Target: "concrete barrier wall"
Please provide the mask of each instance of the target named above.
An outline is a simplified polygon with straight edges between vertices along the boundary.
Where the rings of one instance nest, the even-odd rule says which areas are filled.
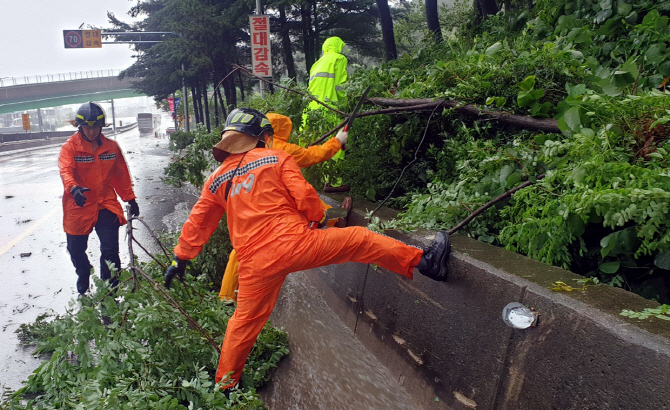
[[[437,283],[417,273],[413,281],[379,268],[353,263],[325,267],[306,272],[305,276],[318,290],[331,308],[350,330],[389,371],[415,401],[418,409],[600,409],[670,409],[670,323],[657,319],[639,320],[622,317],[618,313],[624,308],[637,310],[658,305],[623,290],[600,285],[581,291],[555,293],[547,288],[556,280],[575,285],[580,276],[456,234],[454,238],[449,282]],[[510,302],[520,302],[540,313],[538,325],[526,330],[515,330],[505,325],[501,318],[503,308]],[[423,232],[407,235],[395,232],[390,235],[407,243],[423,246],[429,243],[435,233]],[[355,211],[350,218],[350,225],[366,225],[362,211]],[[365,204],[356,203],[356,209],[366,209]]]
[[[8,133],[0,133],[0,143],[20,141],[36,140],[41,139],[46,139],[69,136],[73,134],[76,130],[70,131],[60,131],[38,132],[28,133],[24,132]]]
[[[0,134],[0,152],[6,152],[21,149],[35,148],[39,147],[64,143],[68,137],[75,133],[76,128],[69,131],[55,131],[27,133],[23,132],[19,133],[14,133]],[[124,132],[136,127],[138,123],[133,123],[125,126],[116,128],[117,133]],[[103,134],[107,136],[114,136],[113,128],[109,128],[103,128]]]

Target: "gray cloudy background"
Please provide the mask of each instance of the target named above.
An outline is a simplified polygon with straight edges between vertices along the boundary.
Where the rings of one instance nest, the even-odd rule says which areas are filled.
[[[83,29],[89,29],[88,25],[108,28],[107,11],[111,12],[122,21],[130,22],[133,20],[126,14],[138,0],[0,0],[0,77],[19,77],[96,70],[114,69],[119,70],[127,68],[133,63],[132,52],[127,44],[103,44],[101,49],[64,49],[63,30],[78,29],[83,22]]]

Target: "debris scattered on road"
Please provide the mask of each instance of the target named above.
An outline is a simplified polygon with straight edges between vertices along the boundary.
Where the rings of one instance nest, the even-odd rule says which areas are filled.
[[[13,308],[13,314],[26,312],[25,311],[32,307],[33,306],[26,303],[23,303],[23,305],[19,307],[19,306]]]
[[[33,254],[30,252],[26,252],[28,253],[21,253],[20,256],[21,258],[25,257],[29,257]]]

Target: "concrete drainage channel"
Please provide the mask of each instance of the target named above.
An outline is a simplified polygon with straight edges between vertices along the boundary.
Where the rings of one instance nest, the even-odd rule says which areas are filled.
[[[462,236],[454,236],[450,280],[439,284],[417,274],[412,281],[390,272],[355,263],[335,265],[289,275],[271,320],[289,331],[292,357],[281,363],[276,377],[262,394],[271,409],[392,409],[623,409],[670,409],[670,382],[666,375],[670,364],[670,328],[666,321],[629,319],[618,315],[622,308],[637,310],[658,305],[629,292],[601,285],[569,293],[552,292],[547,288],[556,281],[571,283],[580,276]],[[531,309],[531,326],[523,330],[507,326],[501,315],[512,301]],[[392,235],[408,243],[421,246],[430,242],[434,232],[421,232],[410,235]],[[362,209],[374,209],[374,205],[357,202],[349,224],[365,225]]]

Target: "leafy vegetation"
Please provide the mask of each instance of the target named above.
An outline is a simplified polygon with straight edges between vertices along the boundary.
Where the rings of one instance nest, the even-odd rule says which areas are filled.
[[[666,320],[670,321],[670,305],[664,304],[656,308],[646,308],[639,312],[624,309],[620,314],[627,317],[641,319],[639,320],[644,320],[650,317],[654,317],[659,319]]]
[[[665,87],[670,74],[670,51],[667,46],[670,35],[670,2],[636,1],[539,1],[530,10],[517,1],[506,2],[504,10],[478,21],[466,2],[440,12],[444,41],[435,43],[424,27],[418,26],[423,8],[415,8],[397,19],[396,33],[403,33],[398,43],[405,54],[378,67],[358,68],[347,84],[348,99],[334,108],[350,113],[365,87],[373,86],[369,96],[399,99],[446,99],[487,109],[554,121],[560,133],[547,133],[484,120],[453,108],[360,117],[351,132],[344,162],[320,164],[303,172],[318,189],[323,174],[342,177],[354,196],[379,201],[392,194],[388,204],[403,211],[396,221],[375,221],[380,229],[451,228],[487,202],[526,181],[531,185],[487,209],[464,228],[463,234],[581,274],[600,283],[623,287],[664,303],[670,302],[670,225],[668,221],[670,185],[667,141],[670,136],[670,99]],[[299,125],[307,98],[281,90],[263,99],[251,96],[244,105],[287,114]],[[291,136],[293,142],[305,144],[328,132],[339,115],[318,111],[308,113],[307,122]],[[291,82],[284,85],[305,91]]]
[[[217,350],[203,338],[202,334],[191,326],[180,312],[170,305],[151,284],[141,279],[135,293],[130,292],[130,274],[122,271],[122,283],[112,298],[107,284],[94,277],[96,291],[88,297],[72,304],[67,314],[47,320],[49,316],[41,316],[31,325],[24,325],[17,331],[23,343],[36,343],[38,352],[52,355],[29,378],[22,389],[1,399],[0,409],[70,408],[103,409],[188,409],[192,408],[257,409],[265,408],[255,391],[257,387],[269,380],[272,370],[283,356],[288,354],[286,333],[266,325],[250,355],[242,377],[243,388],[233,390],[228,397],[213,383],[219,356]],[[220,346],[229,319],[235,306],[222,303],[211,289],[212,285],[207,275],[187,276],[188,286],[177,284],[169,294]],[[140,266],[157,281],[162,282],[162,269],[156,262]],[[191,268],[187,273],[198,273]]]

